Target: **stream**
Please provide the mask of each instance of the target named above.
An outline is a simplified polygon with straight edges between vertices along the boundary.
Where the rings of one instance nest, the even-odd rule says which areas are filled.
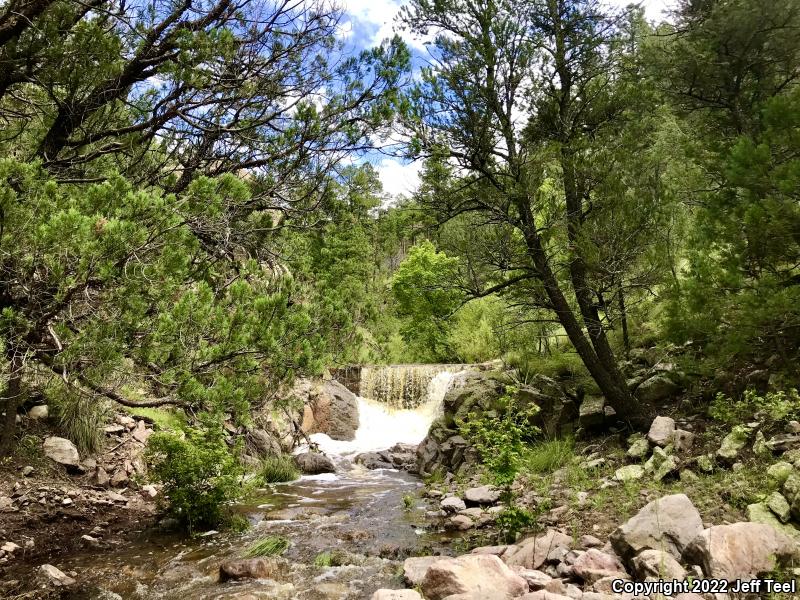
[[[368,599],[377,588],[401,588],[402,559],[412,554],[449,554],[448,543],[453,535],[433,527],[424,514],[433,507],[419,495],[423,485],[418,477],[391,469],[368,470],[352,461],[358,453],[387,449],[398,442],[416,444],[422,440],[441,407],[442,399],[454,375],[443,371],[431,378],[424,401],[415,409],[400,409],[359,397],[359,428],[352,442],[336,441],[321,433],[310,437],[334,461],[338,472],[304,477],[296,481],[262,487],[235,508],[252,524],[245,533],[209,532],[191,539],[150,529],[135,534],[124,546],[73,555],[63,561],[62,570],[75,570],[80,580],[126,599],[177,599]],[[291,544],[281,558],[278,573],[272,578],[218,583],[220,563],[241,557],[256,541],[275,534],[286,537]],[[327,551],[336,551],[347,565],[327,567],[314,565],[316,556]],[[113,594],[102,593],[97,598],[114,599]]]

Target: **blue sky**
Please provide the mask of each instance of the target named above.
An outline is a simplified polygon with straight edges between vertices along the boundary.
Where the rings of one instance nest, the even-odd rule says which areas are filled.
[[[342,22],[342,36],[354,51],[374,46],[395,33],[396,17],[405,0],[340,0],[346,12]],[[375,165],[378,171],[386,193],[393,196],[402,194],[410,195],[418,183],[419,163],[407,163],[374,153],[367,159]],[[641,3],[645,8],[648,19],[657,21],[662,19],[663,12],[674,5],[675,0],[643,0]],[[415,53],[425,54],[423,40],[412,37],[408,32],[398,32]],[[631,3],[630,0],[606,0],[610,6],[624,7]]]

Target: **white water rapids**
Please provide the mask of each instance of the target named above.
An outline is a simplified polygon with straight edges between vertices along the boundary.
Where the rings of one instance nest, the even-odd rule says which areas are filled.
[[[452,382],[455,373],[443,371],[434,376],[427,385],[427,400],[414,409],[393,408],[391,405],[358,396],[359,426],[353,441],[339,441],[331,439],[328,435],[319,433],[310,436],[311,441],[318,445],[319,449],[333,459],[350,459],[361,453],[388,449],[397,443],[418,444],[424,439],[433,421],[441,412],[443,399]],[[299,452],[308,451],[306,446],[299,448]]]

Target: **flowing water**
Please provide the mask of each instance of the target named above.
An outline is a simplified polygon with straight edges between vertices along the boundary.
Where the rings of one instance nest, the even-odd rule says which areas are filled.
[[[447,376],[463,370],[468,366],[461,364],[434,364],[430,365],[407,365],[363,366],[360,370],[359,395],[396,408],[413,409],[429,401],[429,386],[437,377],[443,382]]]
[[[253,525],[245,534],[217,533],[189,540],[145,530],[126,547],[71,557],[58,566],[64,570],[76,570],[79,580],[132,599],[252,599],[256,598],[295,599],[366,599],[379,587],[401,587],[397,559],[424,549],[436,553],[447,553],[446,534],[427,528],[424,513],[429,508],[419,496],[421,481],[410,474],[392,470],[367,470],[351,461],[358,453],[385,449],[397,443],[420,443],[441,407],[442,400],[454,374],[449,369],[429,376],[423,401],[414,409],[392,408],[403,402],[384,403],[358,397],[360,425],[353,442],[336,441],[321,433],[311,438],[337,464],[337,473],[303,477],[294,482],[272,485],[260,490],[237,508]],[[219,564],[226,560],[240,557],[252,543],[271,535],[283,535],[291,541],[278,574],[268,580],[251,580],[218,583]],[[315,566],[315,556],[330,550],[344,552],[346,566]],[[411,509],[405,507],[404,497],[413,497]]]

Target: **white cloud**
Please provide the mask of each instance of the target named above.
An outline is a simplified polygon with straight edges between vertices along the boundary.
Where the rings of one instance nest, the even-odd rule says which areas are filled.
[[[632,0],[605,0],[609,5],[615,7],[626,7],[631,4],[641,3],[645,10],[645,15],[648,20],[657,22],[663,20],[667,15],[667,11],[674,8],[677,0],[640,0],[636,1]]]
[[[406,31],[401,31],[397,27],[397,16],[401,8],[406,2],[402,0],[344,0],[343,4],[348,17],[352,20],[377,29],[372,38],[365,45],[369,47],[379,45],[384,39],[392,37],[395,33],[399,34],[408,45],[419,50],[425,49],[424,43],[427,38],[420,38]]]
[[[420,180],[419,174],[421,167],[421,162],[417,161],[406,164],[394,159],[388,158],[383,158],[374,165],[377,171],[385,193],[392,196],[404,195],[409,196],[415,191],[419,184]]]

